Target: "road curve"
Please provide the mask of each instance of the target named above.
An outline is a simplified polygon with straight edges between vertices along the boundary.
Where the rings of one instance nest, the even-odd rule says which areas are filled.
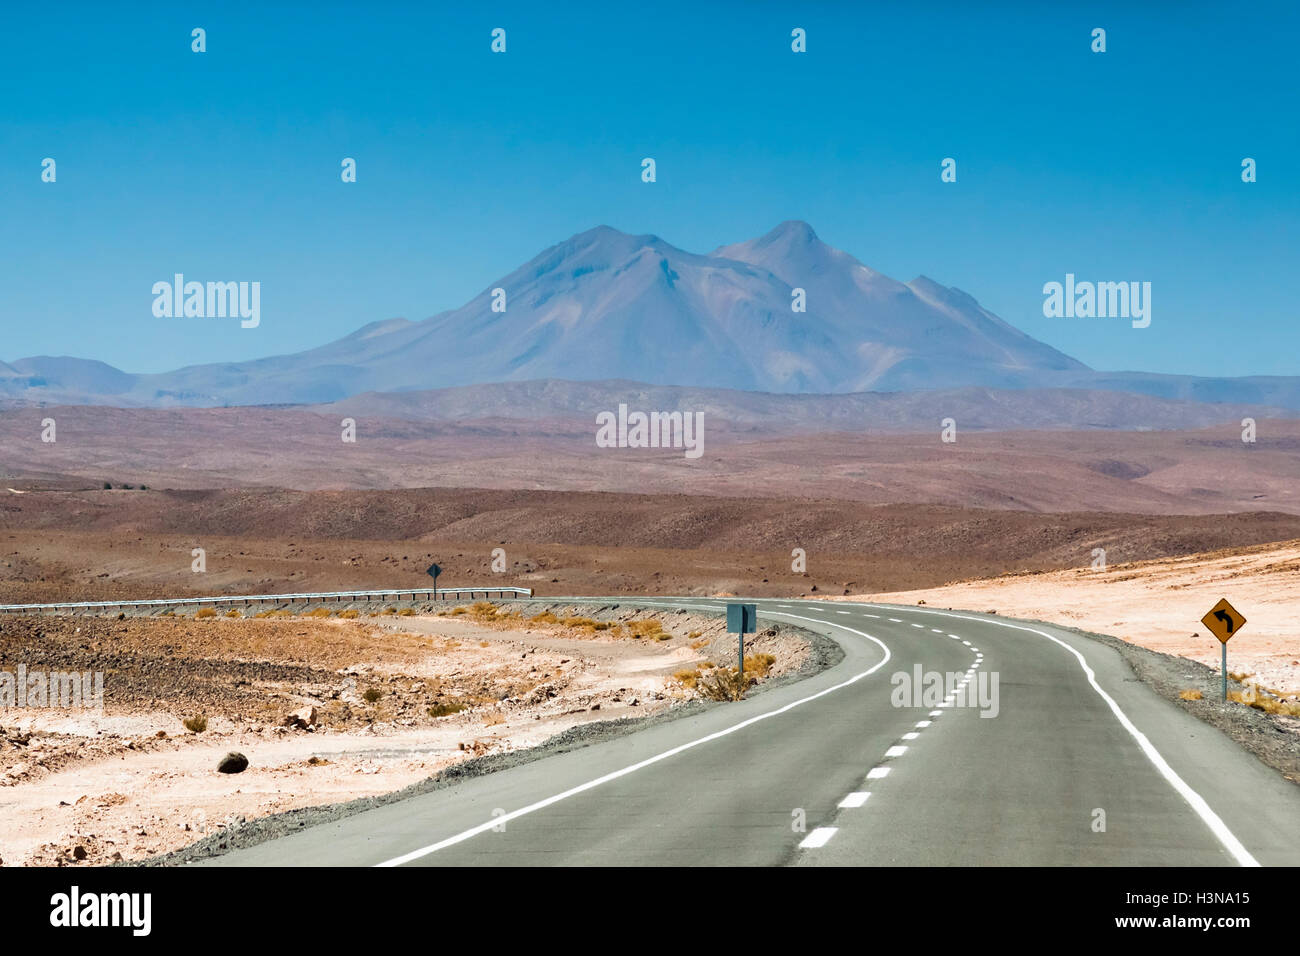
[[[210,865],[1056,865],[1300,865],[1300,789],[1218,732],[1150,691],[1112,648],[1069,631],[992,616],[924,608],[819,601],[759,600],[759,620],[795,624],[828,635],[844,648],[844,660],[814,676],[685,717],[356,814],[204,862]],[[949,695],[940,704],[896,700],[894,675],[916,672],[964,676],[971,690],[998,676],[996,717]],[[576,598],[664,608],[725,609],[725,600]]]

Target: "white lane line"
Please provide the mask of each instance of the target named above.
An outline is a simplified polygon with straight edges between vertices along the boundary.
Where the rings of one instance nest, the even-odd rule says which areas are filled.
[[[962,640],[962,638],[958,635],[949,633],[948,636],[953,639],[956,640]]]
[[[932,722],[929,720],[924,720],[917,722],[915,726],[918,728],[925,728],[930,726]]]
[[[912,740],[916,739],[921,735],[917,732],[913,731],[914,732],[907,732],[902,735],[901,739],[906,740]]]
[[[884,756],[887,758],[892,758],[901,756],[905,754],[908,748],[903,745],[895,745],[887,749]]]
[[[970,642],[966,640],[962,640],[963,645],[970,647]]]
[[[874,767],[867,773],[867,779],[878,779],[886,777],[889,773],[891,768],[887,767]]]
[[[889,621],[895,623],[903,623],[900,619],[892,618],[888,618]]]
[[[928,716],[932,718],[936,718],[942,716],[943,712],[940,710],[936,710],[929,712]]]
[[[847,611],[846,611],[837,611],[836,613],[844,615],[847,615],[851,613]]]
[[[872,614],[867,614],[863,615],[870,618],[879,619],[880,619],[880,615]]]
[[[839,808],[858,808],[864,805],[870,796],[870,792],[861,791],[850,793],[843,798],[838,805]]]
[[[941,629],[931,628],[932,633],[942,634],[944,633]]]
[[[910,613],[927,613],[1000,626],[1036,634],[1057,644],[1075,657],[1093,690],[1102,698],[1123,728],[1127,731],[1160,775],[1178,792],[1234,859],[1242,866],[1260,866],[1258,862],[1199,793],[1189,786],[1121,709],[1117,703],[1097,682],[1095,673],[1082,653],[1064,641],[1038,628],[968,615],[925,609],[918,609]]]
[[[395,867],[419,859],[493,829],[502,824],[545,808],[573,796],[590,790],[701,745],[727,736],[752,725],[787,712],[856,683],[882,668],[892,657],[890,650],[881,640],[864,632],[847,626],[800,615],[785,613],[780,615],[838,628],[867,639],[878,645],[885,652],[882,660],[869,668],[837,684],[767,712],[761,713],[718,731],[688,742],[521,808],[496,817],[491,820],[429,845],[377,864],[378,867]]]
[[[775,606],[782,608],[792,608],[792,606],[787,604],[778,604]]]
[[[924,629],[923,625],[913,623],[911,626],[912,626],[919,629]]]
[[[800,848],[819,848],[825,846],[837,831],[837,827],[818,827],[809,833],[799,845]]]

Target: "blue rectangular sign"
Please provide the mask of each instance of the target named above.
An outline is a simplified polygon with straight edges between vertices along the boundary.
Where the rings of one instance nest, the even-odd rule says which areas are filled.
[[[727,604],[727,624],[728,632],[743,634],[756,632],[757,621],[756,604]]]

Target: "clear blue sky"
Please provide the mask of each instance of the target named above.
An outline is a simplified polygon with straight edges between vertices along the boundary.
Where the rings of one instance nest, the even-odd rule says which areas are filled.
[[[1300,13],[1296,4],[1050,3],[538,3],[518,4],[135,4],[7,5],[0,50],[0,360],[47,353],[97,358],[134,372],[295,351],[329,341],[377,318],[421,318],[458,306],[548,245],[598,224],[654,234],[697,253],[763,233],[783,219],[807,219],[824,240],[903,281],[922,273],[965,290],[1011,323],[1097,368],[1216,374],[1300,374],[1296,281],[1300,268]],[[193,279],[261,281],[262,325],[154,319],[150,286],[180,270]],[[1153,324],[1142,331],[1121,320],[1044,319],[1041,286],[1069,271],[1083,279],[1152,281]],[[939,182],[940,159],[958,159],[958,184]],[[489,53],[491,28],[507,29],[508,53]],[[640,182],[641,157],[657,158],[659,182]],[[790,29],[806,28],[809,52],[790,53]],[[340,183],[342,157],[357,158],[358,183]],[[1108,53],[1090,53],[1090,30],[1108,30]],[[40,183],[40,160],[57,159],[58,183]],[[190,29],[207,29],[208,53],[190,52]],[[1243,185],[1239,162],[1255,157],[1260,181]]]

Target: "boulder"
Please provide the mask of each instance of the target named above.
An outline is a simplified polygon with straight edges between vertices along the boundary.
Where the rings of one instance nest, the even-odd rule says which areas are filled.
[[[249,762],[246,756],[237,752],[230,752],[224,756],[219,763],[217,768],[218,772],[230,774],[240,773],[247,769]]]
[[[315,726],[318,722],[318,713],[316,707],[308,705],[295,711],[285,717],[283,723],[287,727],[305,729]]]

